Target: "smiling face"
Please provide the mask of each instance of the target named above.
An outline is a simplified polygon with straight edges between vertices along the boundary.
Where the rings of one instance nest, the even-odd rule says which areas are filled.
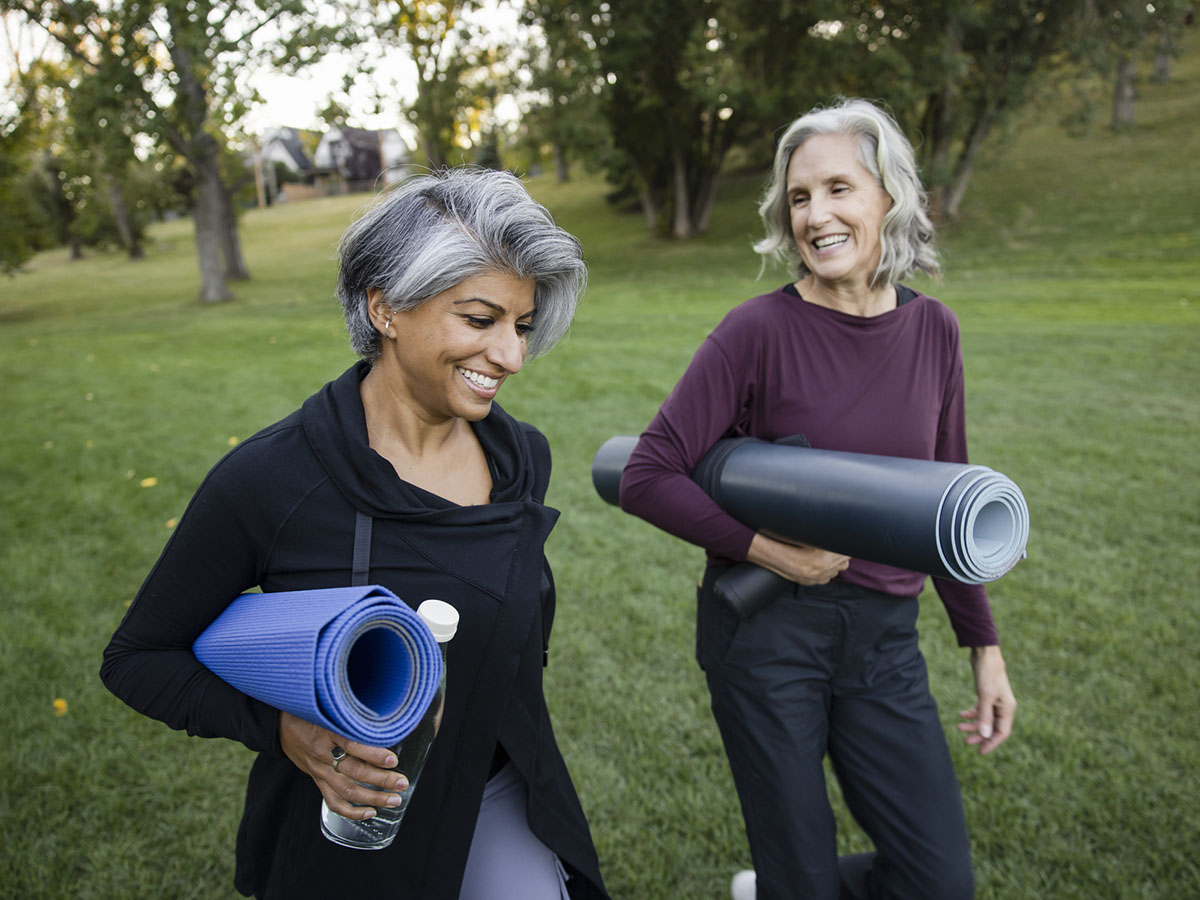
[[[792,232],[802,260],[820,287],[866,289],[879,262],[881,250],[880,236],[883,219],[892,204],[891,198],[859,160],[859,138],[844,134],[814,135],[794,151],[788,165],[786,186]]]
[[[504,379],[520,370],[526,354],[526,336],[533,328],[535,282],[504,272],[489,272],[466,280],[412,309],[391,314],[389,329],[395,340],[385,339],[376,367],[386,374],[392,391],[425,421],[438,422],[457,417],[474,422],[485,418]],[[389,316],[378,293],[371,294],[372,316],[382,331]]]

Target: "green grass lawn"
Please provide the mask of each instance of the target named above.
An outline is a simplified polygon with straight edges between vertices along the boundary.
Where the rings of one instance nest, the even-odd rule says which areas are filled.
[[[1198,615],[1200,560],[1200,170],[1190,149],[1200,122],[1200,49],[1193,40],[1169,85],[1144,84],[1136,132],[1065,138],[1050,107],[1013,128],[1007,153],[987,161],[972,185],[963,222],[944,236],[946,274],[942,284],[918,283],[953,306],[963,326],[973,458],[1013,477],[1025,492],[1033,516],[1028,559],[990,589],[1020,709],[1014,739],[985,759],[954,743],[983,898],[1186,898],[1200,896]],[[232,897],[232,850],[250,752],[229,742],[193,740],[134,714],[106,692],[97,677],[101,651],[202,475],[232,443],[283,416],[352,361],[333,294],[333,244],[364,198],[353,196],[246,214],[243,240],[254,280],[237,286],[237,303],[201,307],[188,222],[157,226],[143,263],[97,254],[72,264],[61,251],[39,255],[21,276],[0,281],[0,381],[4,397],[0,463],[0,720],[7,760],[0,772],[0,896],[25,898]],[[600,181],[532,181],[534,191],[583,242],[591,267],[590,289],[568,340],[505,387],[502,403],[547,432],[556,457],[549,501],[564,513],[549,543],[561,599],[546,687],[561,744],[575,775],[615,898],[726,898],[731,873],[750,864],[735,796],[693,652],[693,588],[702,554],[601,502],[590,485],[590,458],[606,437],[643,428],[709,329],[731,305],[785,281],[780,271],[756,280],[754,200],[758,177],[727,180],[708,236],[685,244],[648,239],[639,217],[609,211]],[[921,638],[948,733],[972,697],[968,666],[934,594],[926,592]],[[844,851],[867,844],[838,801]]]

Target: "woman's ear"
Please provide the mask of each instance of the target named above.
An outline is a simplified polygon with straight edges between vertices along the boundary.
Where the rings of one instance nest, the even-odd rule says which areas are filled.
[[[368,311],[370,320],[375,329],[386,337],[386,328],[392,316],[392,312],[389,307],[383,292],[380,288],[373,287],[367,289]]]

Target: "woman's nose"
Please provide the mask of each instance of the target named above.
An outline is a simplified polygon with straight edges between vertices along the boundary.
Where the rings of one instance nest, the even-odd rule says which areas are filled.
[[[831,207],[826,197],[815,195],[810,198],[808,212],[810,225],[817,226],[825,224],[831,217]]]
[[[526,341],[524,336],[514,331],[504,331],[498,335],[489,348],[488,357],[490,362],[501,367],[509,374],[515,374],[521,370],[526,353]]]

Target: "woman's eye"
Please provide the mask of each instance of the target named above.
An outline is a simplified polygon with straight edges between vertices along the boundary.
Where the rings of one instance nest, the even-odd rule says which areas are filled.
[[[518,335],[523,336],[527,336],[535,330],[535,326],[530,322],[518,322],[515,327]]]
[[[493,324],[493,320],[489,317],[485,316],[465,316],[468,323],[477,328],[485,328],[489,327]]]
[[[807,196],[797,195],[792,198],[792,206],[801,206],[805,204],[808,200]]]

